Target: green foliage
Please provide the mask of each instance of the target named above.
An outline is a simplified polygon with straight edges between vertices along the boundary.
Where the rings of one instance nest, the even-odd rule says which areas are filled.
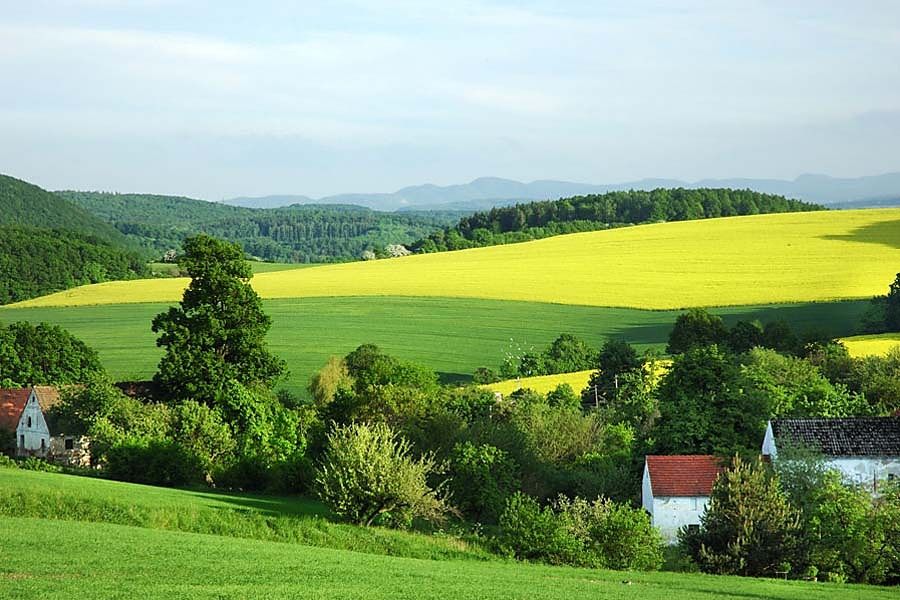
[[[473,374],[473,382],[477,384],[491,384],[500,381],[500,375],[494,370],[487,367],[478,367]]]
[[[180,445],[172,441],[163,439],[127,439],[109,448],[105,454],[106,461],[105,471],[109,477],[120,480],[153,485],[174,486],[182,486],[199,479],[201,467],[190,453]]]
[[[774,350],[755,348],[746,355],[741,368],[745,394],[758,395],[760,402],[767,403],[767,412],[770,417],[841,417],[865,414],[868,408],[862,395],[851,395],[842,385],[832,384],[813,363],[802,359],[781,354]]]
[[[766,400],[755,394],[748,394],[743,390],[739,367],[732,356],[722,351],[716,346],[696,347],[675,358],[669,371],[660,383],[658,392],[660,416],[653,434],[657,453],[666,454],[710,454],[727,455],[737,453],[752,455],[757,453],[768,417]]]
[[[322,408],[326,407],[334,398],[339,389],[348,389],[352,387],[353,382],[351,378],[345,361],[341,357],[331,356],[323,367],[312,376],[307,389],[317,407]]]
[[[520,559],[587,567],[638,570],[657,570],[663,562],[661,538],[657,530],[652,526],[648,515],[642,511],[599,498],[592,502],[579,498],[571,500],[561,496],[554,505],[541,508],[537,501],[522,494],[516,494],[509,499],[500,521],[500,532],[498,543],[501,550]]]
[[[609,339],[604,344],[597,358],[598,368],[591,376],[587,388],[582,391],[582,400],[586,405],[593,406],[609,402],[618,392],[620,386],[619,377],[642,369],[642,362],[634,348],[625,341],[618,339]]]
[[[528,203],[493,209],[462,218],[456,225],[434,233],[414,243],[411,247],[418,252],[433,252],[520,242],[562,234],[606,229],[631,224],[665,221],[680,221],[718,217],[768,213],[822,210],[821,206],[747,190],[713,189],[660,189],[650,191],[630,190]]]
[[[221,461],[227,461],[235,451],[236,445],[233,433],[220,409],[193,401],[185,401],[174,408],[172,417],[172,439],[192,456],[200,472],[204,478],[210,479],[214,471],[221,466]]]
[[[204,235],[186,239],[179,265],[192,279],[180,304],[153,318],[152,330],[159,335],[157,344],[165,349],[155,381],[172,400],[195,400],[213,405],[229,381],[251,386],[270,386],[285,372],[284,362],[267,350],[264,338],[271,325],[271,319],[263,312],[259,297],[249,284],[251,273],[240,247]]]
[[[99,238],[67,230],[55,230],[16,226],[0,226],[0,305],[24,300],[83,285],[115,280],[126,280],[150,275],[141,256]]]
[[[270,262],[313,263],[358,260],[365,250],[373,250],[381,254],[387,244],[408,244],[450,223],[461,215],[457,212],[412,212],[385,213],[355,206],[319,205],[302,205],[273,209],[250,209],[186,198],[166,196],[65,191],[58,195],[86,209],[150,252],[162,257],[166,251],[180,247],[184,240],[201,232],[239,244],[251,255]]]
[[[549,406],[556,408],[562,408],[575,411],[581,409],[581,397],[575,393],[571,386],[566,383],[562,383],[552,390],[547,395],[547,402]]]
[[[451,497],[455,505],[465,516],[480,522],[495,522],[504,509],[506,500],[519,486],[518,466],[505,451],[487,444],[477,445],[467,441],[456,445],[450,457],[450,485]]]
[[[811,546],[810,562],[823,572],[835,574],[849,581],[868,583],[882,583],[900,576],[900,496],[895,488],[874,499],[868,489],[843,485],[836,474],[830,474],[823,486],[813,491],[810,509],[804,520],[805,530]]]
[[[888,293],[885,299],[884,308],[885,312],[884,316],[885,320],[884,322],[885,328],[889,331],[900,331],[900,273],[898,273],[894,281],[890,284]]]
[[[16,387],[32,385],[62,385],[78,383],[103,372],[97,353],[77,338],[58,326],[45,323],[34,325],[24,322],[7,325],[0,323],[0,385],[7,387]]]
[[[729,339],[729,332],[721,317],[708,313],[705,309],[696,308],[679,315],[670,334],[666,351],[670,354],[681,354],[697,347],[716,345],[727,346]]]
[[[353,523],[369,526],[379,522],[395,526],[408,526],[417,518],[430,522],[441,522],[449,509],[439,491],[428,486],[428,478],[437,472],[436,466],[430,455],[416,459],[411,456],[409,443],[381,422],[372,425],[356,424],[335,427],[328,436],[328,448],[316,478],[320,497],[336,514]]]
[[[521,376],[527,377],[572,372],[586,370],[595,366],[597,359],[597,352],[581,338],[569,333],[562,333],[542,351],[514,352],[509,353],[500,369],[500,373],[503,377],[508,379]]]
[[[787,564],[796,561],[800,522],[799,515],[779,486],[777,477],[769,473],[761,461],[746,462],[735,456],[729,468],[721,474],[714,485],[706,511],[701,517],[700,529],[694,533],[684,528],[680,533],[680,542],[703,572],[749,576],[773,576]]]

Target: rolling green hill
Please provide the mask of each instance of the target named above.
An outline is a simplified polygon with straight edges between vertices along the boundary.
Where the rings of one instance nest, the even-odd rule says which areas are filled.
[[[0,304],[19,301],[85,284],[132,279],[150,274],[142,257],[129,246],[130,242],[118,231],[80,208],[36,186],[4,175],[0,175]]]
[[[80,598],[196,599],[359,598],[373,599],[478,598],[629,600],[679,600],[730,599],[807,600],[882,599],[895,598],[895,590],[871,586],[842,585],[662,572],[641,573],[542,566],[508,561],[468,547],[464,540],[448,534],[433,536],[335,524],[309,510],[316,504],[299,499],[170,490],[53,474],[24,472],[0,468],[2,562],[0,566],[0,597],[38,600]],[[291,538],[294,530],[305,531],[308,537]],[[37,558],[34,548],[44,549]]]
[[[300,263],[334,262],[359,259],[363,251],[382,248],[389,244],[408,244],[445,226],[460,216],[459,212],[385,213],[356,206],[325,205],[300,205],[275,209],[251,209],[181,197],[140,194],[119,194],[96,192],[61,191],[58,196],[79,206],[109,224],[141,246],[158,255],[170,249],[179,249],[185,237],[201,232],[241,244],[247,253],[264,260]]]
[[[126,238],[113,227],[82,208],[58,196],[30,183],[5,175],[0,174],[0,226],[24,226],[48,229],[64,229],[78,233],[95,237],[117,245],[127,245]]]

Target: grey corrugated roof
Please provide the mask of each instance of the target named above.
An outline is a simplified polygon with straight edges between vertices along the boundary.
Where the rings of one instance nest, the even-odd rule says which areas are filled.
[[[786,440],[818,450],[828,456],[900,456],[900,417],[858,417],[847,418],[776,419],[771,422],[776,442]]]

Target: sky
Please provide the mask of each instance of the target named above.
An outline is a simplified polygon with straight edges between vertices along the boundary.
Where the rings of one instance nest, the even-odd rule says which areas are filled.
[[[271,1],[203,0],[0,0],[0,171],[49,188],[176,194],[209,199],[275,194],[321,196],[345,192],[390,192],[407,185],[463,183],[480,176],[610,183],[653,177],[694,180],[711,177],[793,178],[804,173],[856,176],[900,170],[900,1],[599,1],[389,0]]]

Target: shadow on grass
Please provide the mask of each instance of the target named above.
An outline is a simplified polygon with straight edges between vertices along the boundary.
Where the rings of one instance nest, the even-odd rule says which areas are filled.
[[[824,235],[822,239],[852,242],[884,245],[892,248],[900,248],[900,220],[894,220],[874,223],[857,228],[845,234],[837,235]]]
[[[299,497],[243,495],[239,493],[195,491],[188,491],[192,496],[231,505],[237,510],[251,511],[268,516],[313,517],[332,518],[330,511],[318,501],[307,498]]]

